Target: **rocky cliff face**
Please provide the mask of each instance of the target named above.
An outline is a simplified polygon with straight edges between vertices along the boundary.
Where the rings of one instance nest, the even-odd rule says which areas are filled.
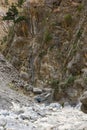
[[[12,38],[12,33],[9,33],[9,35],[6,42],[6,46],[3,52],[4,54],[11,63],[19,70],[20,74],[21,77],[29,83],[30,83],[38,87],[51,87],[55,90],[54,93],[54,98],[59,101],[63,101],[68,100],[74,104],[75,103],[76,103],[79,97],[86,88],[87,84],[87,62],[86,64],[87,58],[87,43],[86,45],[87,40],[86,36],[87,32],[87,19],[86,15],[87,11],[87,4],[86,0],[80,1],[82,0],[71,0],[73,1],[68,0],[64,0],[56,1],[58,0],[40,1],[35,1],[31,0],[24,3],[23,8],[23,14],[26,16],[27,20],[22,22],[21,22],[15,26],[15,34]]]

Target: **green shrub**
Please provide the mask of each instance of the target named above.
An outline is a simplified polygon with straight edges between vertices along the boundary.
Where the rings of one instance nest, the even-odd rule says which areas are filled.
[[[82,34],[82,29],[79,29],[78,33],[77,31],[77,37],[80,38]]]
[[[7,36],[4,36],[1,42],[1,44],[6,43],[7,39]]]
[[[50,81],[50,84],[53,89],[58,89],[59,81],[60,80],[54,79]]]
[[[70,75],[65,81],[65,86],[68,86],[73,84],[75,79],[75,76]]]
[[[87,77],[84,78],[84,82],[87,86]]]
[[[12,4],[9,8],[6,14],[7,15],[3,17],[3,20],[9,20],[13,22],[14,24],[24,20],[26,20],[25,16],[20,16],[20,14],[18,10],[19,6],[20,8],[22,4],[23,4],[24,0],[18,0],[18,3],[16,4]]]
[[[44,42],[46,43],[51,41],[52,40],[52,36],[50,32],[47,30],[46,32],[45,30],[44,37]]]
[[[5,4],[8,5],[8,0],[5,0]]]
[[[77,8],[77,9],[80,13],[84,8],[83,4],[80,4]]]
[[[65,14],[64,20],[66,25],[69,26],[72,24],[72,18],[71,14],[67,14],[66,16]]]
[[[26,0],[18,0],[17,6],[20,7],[21,7]]]
[[[70,75],[67,79],[67,83],[70,84],[74,82],[75,78],[74,76]]]

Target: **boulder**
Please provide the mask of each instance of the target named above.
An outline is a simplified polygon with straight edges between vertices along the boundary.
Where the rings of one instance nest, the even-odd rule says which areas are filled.
[[[82,68],[83,68],[84,63],[83,58],[81,54],[77,53],[76,56],[74,56],[72,60],[68,63],[67,68],[69,72],[70,73],[74,75],[79,74],[80,73]]]
[[[86,107],[83,103],[81,106],[81,110],[85,113],[87,114],[87,105]]]
[[[85,92],[84,92],[80,99],[81,103],[82,103],[81,110],[85,113],[87,113],[87,91]]]
[[[78,127],[78,130],[87,130],[87,124],[85,123],[84,123]]]
[[[20,76],[23,80],[28,81],[29,80],[29,76],[27,72],[21,71],[20,74]]]
[[[33,87],[35,88],[33,88],[33,93],[36,94],[41,94],[42,93],[42,89],[38,88]]]
[[[28,91],[33,91],[33,86],[28,84],[27,83],[24,87],[25,90]]]
[[[34,98],[36,102],[37,101],[39,103],[43,103],[41,102],[47,103],[51,103],[53,99],[53,93],[52,92],[50,93],[47,92],[43,93],[38,96],[37,96]]]
[[[87,105],[87,91],[85,91],[81,97],[80,100],[82,103],[82,104]]]

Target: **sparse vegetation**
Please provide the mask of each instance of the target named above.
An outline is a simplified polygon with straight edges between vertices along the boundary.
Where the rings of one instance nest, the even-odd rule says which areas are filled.
[[[59,83],[59,80],[55,79],[54,79],[50,81],[50,84],[52,88],[57,88]]]
[[[80,38],[82,34],[82,29],[79,29],[78,33],[77,34],[77,38]]]
[[[6,43],[7,39],[7,36],[4,36],[1,42],[1,44],[2,44]]]
[[[87,77],[84,78],[84,82],[87,86]]]
[[[73,21],[72,16],[71,14],[66,14],[64,18],[64,19],[66,26],[70,26],[72,23],[72,19]]]
[[[75,76],[70,75],[66,80],[65,83],[66,86],[73,84],[75,79]]]
[[[59,87],[63,90],[67,89],[66,88],[71,86],[72,85],[73,85],[75,78],[76,80],[75,76],[69,75],[65,80],[59,83]]]
[[[5,4],[8,5],[8,0],[5,0]]]
[[[41,58],[45,55],[46,55],[47,52],[44,50],[39,53],[39,57]]]
[[[3,20],[9,20],[13,22],[14,24],[24,20],[26,20],[25,16],[21,16],[23,15],[20,16],[20,13],[18,9],[18,8],[22,6],[23,2],[23,0],[19,0],[17,4],[12,4],[9,8],[6,14],[7,15],[3,17]]]
[[[78,12],[80,12],[84,9],[84,5],[83,4],[79,4],[79,6],[77,8]]]
[[[47,30],[46,32],[45,30],[44,37],[44,42],[47,43],[51,41],[52,40],[52,36],[50,32]]]

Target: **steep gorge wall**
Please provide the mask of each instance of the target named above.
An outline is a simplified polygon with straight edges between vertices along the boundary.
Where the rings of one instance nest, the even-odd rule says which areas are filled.
[[[8,43],[4,51],[4,53],[8,60],[19,70],[20,74],[27,82],[32,84],[38,87],[53,87],[55,90],[55,99],[60,100],[61,98],[65,100],[75,101],[75,103],[77,99],[86,88],[87,84],[86,78],[87,74],[87,62],[86,64],[87,58],[87,40],[86,36],[87,30],[87,23],[86,25],[87,20],[86,16],[87,10],[87,4],[86,0],[80,1],[79,0],[73,1],[68,0],[64,1],[65,0],[57,1],[51,0],[47,3],[42,1],[41,3],[37,4],[39,2],[32,2],[32,0],[30,2],[26,2],[23,7],[24,9],[23,14],[27,17],[27,21],[20,22],[20,24],[15,25],[15,35],[13,39],[10,43],[6,42]]]

